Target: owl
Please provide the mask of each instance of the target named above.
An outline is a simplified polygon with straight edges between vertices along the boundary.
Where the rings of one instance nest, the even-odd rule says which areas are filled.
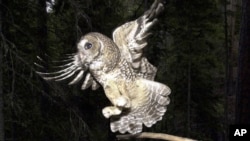
[[[46,80],[62,81],[70,78],[69,85],[73,85],[82,81],[81,89],[85,90],[90,87],[95,90],[101,87],[103,88],[106,96],[111,103],[111,105],[103,108],[102,113],[105,118],[110,118],[110,127],[112,132],[129,133],[134,134],[142,132],[143,126],[150,127],[161,120],[167,109],[167,106],[170,101],[169,97],[170,91],[169,87],[161,83],[153,81],[157,70],[143,55],[143,49],[148,45],[146,40],[150,33],[149,31],[153,25],[155,25],[157,21],[156,16],[164,9],[163,5],[159,0],[155,0],[151,7],[142,16],[135,20],[124,24],[114,30],[112,39],[100,33],[92,32],[85,35],[81,38],[77,45],[77,52],[69,57],[68,63],[58,67],[63,69],[51,73],[37,72],[40,76]]]

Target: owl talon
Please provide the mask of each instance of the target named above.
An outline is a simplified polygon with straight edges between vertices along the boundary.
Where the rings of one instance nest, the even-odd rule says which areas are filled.
[[[111,106],[107,107],[105,107],[102,111],[103,114],[105,118],[110,118],[112,116],[121,114],[122,111],[120,111],[122,110],[117,107]]]

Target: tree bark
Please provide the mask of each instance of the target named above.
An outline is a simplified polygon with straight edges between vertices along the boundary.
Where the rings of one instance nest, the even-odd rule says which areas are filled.
[[[0,65],[0,141],[4,141],[4,120],[3,105],[3,85],[2,81],[3,83],[2,74],[2,65]],[[2,51],[2,47],[0,49],[0,64],[2,64],[2,57],[3,53]],[[4,46],[2,44],[1,42],[1,46]],[[1,22],[1,18],[0,20]]]
[[[191,44],[189,47],[189,53],[188,68],[188,82],[187,89],[188,87],[187,94],[187,137],[190,137],[191,125]]]
[[[239,46],[240,44],[239,53],[239,62],[238,81],[237,99],[236,116],[236,120],[238,124],[250,124],[250,108],[249,110],[250,102],[250,1],[248,0],[242,0],[242,17],[240,35],[240,41]]]
[[[3,80],[2,76],[3,70],[2,72],[3,66],[2,68],[3,59],[2,61],[3,55],[3,46],[4,46],[3,42],[1,42],[0,55],[0,141],[4,141],[4,120],[3,105],[4,107],[3,102]],[[2,38],[2,9],[0,12],[0,34]],[[2,3],[2,1],[0,0],[0,6]]]
[[[2,68],[3,70],[2,65],[2,59],[3,55],[2,48],[3,44],[2,46],[3,43],[1,43],[0,54],[0,65],[1,63],[0,68],[0,141],[4,141],[4,120],[3,105],[3,85],[2,81],[3,83],[2,72]],[[1,31],[1,26],[0,29]],[[0,20],[1,22],[1,18]]]
[[[240,5],[238,0],[224,0],[225,11],[225,42],[226,58],[225,67],[226,65],[225,71],[226,73],[225,78],[225,101],[224,106],[225,104],[224,120],[224,124],[226,129],[225,132],[225,139],[226,141],[228,137],[229,125],[236,123],[235,122],[236,94],[236,90],[237,86],[236,84],[237,78],[237,74],[235,70],[237,70],[237,55],[239,47],[239,39],[237,38],[236,17],[238,8],[236,7]]]

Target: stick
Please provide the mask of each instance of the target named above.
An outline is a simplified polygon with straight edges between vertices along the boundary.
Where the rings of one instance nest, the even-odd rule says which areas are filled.
[[[157,139],[165,140],[174,141],[197,141],[192,139],[181,137],[180,137],[172,135],[160,133],[159,133],[143,132],[141,133],[136,134],[132,135],[134,134],[118,135],[116,136],[118,140],[123,140],[133,138],[142,138]]]

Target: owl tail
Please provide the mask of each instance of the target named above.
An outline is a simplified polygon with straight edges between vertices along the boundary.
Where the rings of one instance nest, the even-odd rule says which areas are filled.
[[[153,125],[158,121],[160,121],[167,110],[167,106],[170,102],[170,100],[168,96],[171,92],[170,88],[167,86],[163,84],[156,82],[144,79],[141,79],[136,82],[136,87],[135,85],[136,90],[134,90],[135,97],[132,101],[132,108],[127,111],[125,111],[120,115],[116,117],[111,117],[111,122],[110,124],[112,132],[116,132],[118,131],[121,133],[130,132],[128,133],[134,134],[142,132],[143,124],[147,127],[151,127]]]

